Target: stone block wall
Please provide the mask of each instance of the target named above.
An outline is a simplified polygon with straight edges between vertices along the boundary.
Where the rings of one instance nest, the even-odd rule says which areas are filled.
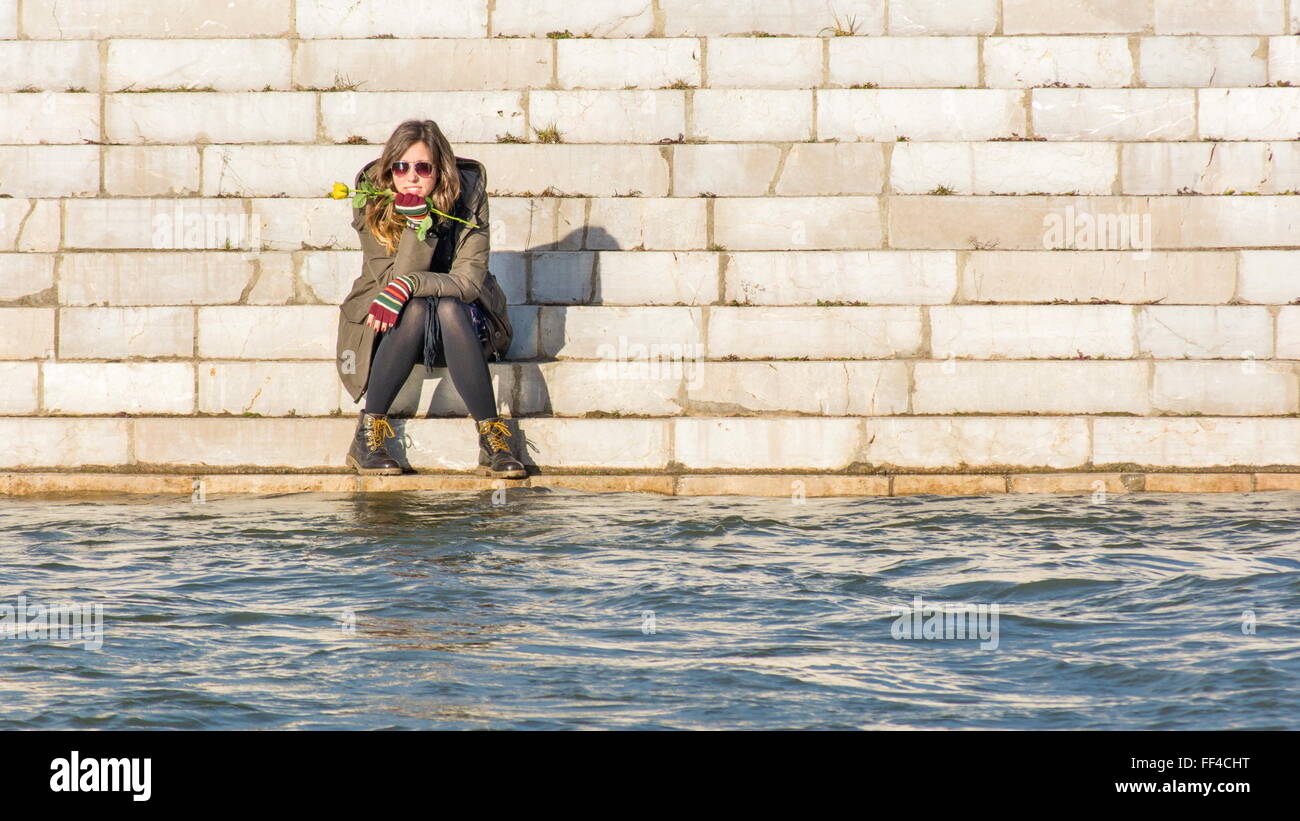
[[[348,206],[324,195],[377,153],[396,123],[411,117],[436,119],[459,154],[485,163],[491,197],[492,270],[509,294],[516,338],[508,360],[490,365],[501,413],[518,421],[524,460],[545,470],[880,472],[1279,470],[1300,465],[1300,1],[1286,0],[774,0],[757,4],[691,0],[445,0],[170,0],[0,0],[0,450],[0,470],[340,470],[357,411],[334,372],[337,307],[361,266]],[[476,462],[475,434],[447,372],[416,369],[396,402],[402,454],[416,470],[467,470]]]

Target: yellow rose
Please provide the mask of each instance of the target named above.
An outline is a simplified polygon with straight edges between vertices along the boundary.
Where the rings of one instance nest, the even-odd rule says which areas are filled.
[[[349,197],[349,186],[340,182],[334,184],[332,191],[330,196],[335,199],[343,199]]]

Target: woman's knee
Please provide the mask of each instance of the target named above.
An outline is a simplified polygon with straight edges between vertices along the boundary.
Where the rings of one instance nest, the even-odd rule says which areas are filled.
[[[403,307],[399,320],[399,324],[406,323],[412,323],[423,324],[427,311],[427,302],[425,298],[410,298]]]
[[[438,297],[437,308],[438,316],[440,321],[456,321],[469,318],[466,312],[467,307],[465,303],[455,297],[448,296]]]

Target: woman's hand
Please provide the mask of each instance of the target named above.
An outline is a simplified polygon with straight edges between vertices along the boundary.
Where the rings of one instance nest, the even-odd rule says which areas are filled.
[[[395,211],[406,218],[409,226],[414,229],[418,229],[419,225],[429,213],[430,209],[426,199],[415,193],[397,193],[394,200]]]
[[[383,332],[394,326],[405,303],[411,297],[416,283],[414,279],[405,275],[400,275],[391,280],[373,301],[365,320],[365,324],[379,332]]]

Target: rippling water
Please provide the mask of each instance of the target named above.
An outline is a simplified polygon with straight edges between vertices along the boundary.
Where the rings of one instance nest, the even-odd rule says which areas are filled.
[[[116,497],[102,501],[0,500],[0,604],[102,603],[103,645],[97,651],[74,639],[0,638],[0,728],[321,728],[878,728],[1300,729],[1300,493],[941,497],[917,496],[792,500],[511,489],[501,505],[489,493],[295,494],[266,497]],[[926,603],[997,606],[997,640],[895,638],[899,612],[918,596]],[[1242,632],[1248,610],[1257,632]]]

